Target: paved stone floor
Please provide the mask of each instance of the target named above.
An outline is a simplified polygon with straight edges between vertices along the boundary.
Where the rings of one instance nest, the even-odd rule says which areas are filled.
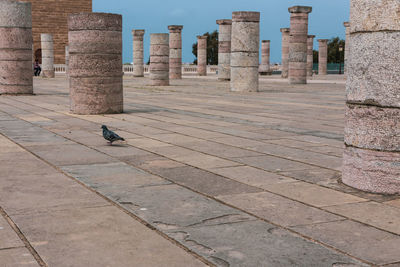
[[[128,76],[124,78],[125,114],[98,116],[81,116],[69,114],[68,82],[63,75],[52,79],[34,79],[35,96],[0,96],[0,266],[249,266],[400,266],[400,197],[362,193],[340,183],[343,143],[344,79],[336,76],[315,79],[305,86],[290,86],[277,76],[262,78],[259,93],[230,93],[228,83],[217,82],[215,77],[186,77],[180,81],[173,81],[170,87],[150,88],[148,78],[134,79]],[[124,143],[108,146],[101,136],[101,124],[105,124],[127,139]]]

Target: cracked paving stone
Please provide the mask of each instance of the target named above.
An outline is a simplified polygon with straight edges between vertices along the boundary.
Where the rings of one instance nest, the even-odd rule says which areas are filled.
[[[307,240],[301,238],[289,232],[262,221],[247,221],[225,225],[213,225],[197,227],[187,227],[183,229],[168,231],[169,235],[209,260],[219,266],[228,266],[232,267],[239,266],[253,267],[266,266],[319,266],[323,267],[342,266],[367,266],[356,260]]]

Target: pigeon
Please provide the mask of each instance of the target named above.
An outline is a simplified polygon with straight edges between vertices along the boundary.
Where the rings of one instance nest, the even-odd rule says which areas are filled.
[[[112,145],[112,143],[119,140],[124,141],[125,141],[125,139],[121,137],[112,131],[107,128],[107,126],[103,125],[102,124],[103,133],[103,137],[107,140],[108,140],[110,145]]]

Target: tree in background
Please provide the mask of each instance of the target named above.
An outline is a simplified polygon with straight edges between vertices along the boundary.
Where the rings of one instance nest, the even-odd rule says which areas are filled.
[[[344,62],[344,56],[345,44],[345,40],[340,39],[339,37],[334,37],[336,38],[332,38],[328,43],[328,63],[335,63]],[[339,47],[341,46],[342,47],[342,51],[339,51]]]
[[[216,30],[210,34],[209,32],[208,32],[202,35],[207,36],[207,64],[210,65],[218,65],[218,31]],[[196,58],[193,63],[197,65],[197,42],[192,45],[192,52]]]
[[[329,42],[328,43],[328,63],[335,63],[344,62],[344,60],[345,40],[340,39],[339,37],[334,37],[336,38],[331,38]],[[313,61],[314,63],[318,63],[319,52],[315,50],[313,52]],[[342,47],[342,51],[338,50],[341,45]]]

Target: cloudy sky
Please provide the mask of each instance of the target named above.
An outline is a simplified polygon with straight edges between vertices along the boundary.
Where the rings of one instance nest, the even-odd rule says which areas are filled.
[[[183,62],[192,62],[194,58],[191,51],[192,44],[197,41],[195,36],[218,29],[215,20],[231,18],[232,11],[261,11],[260,34],[261,40],[271,40],[271,62],[280,62],[281,54],[280,48],[281,44],[281,37],[280,28],[289,27],[289,18],[288,7],[295,5],[305,5],[313,7],[313,11],[310,15],[309,28],[309,34],[317,35],[316,39],[327,39],[337,36],[344,38],[345,34],[343,22],[348,20],[349,14],[349,0],[200,0],[117,0],[113,1],[107,0],[93,0],[93,11],[123,14],[123,62],[132,62],[132,42],[131,29],[145,29],[145,59],[146,63],[149,56],[149,33],[168,33],[167,25],[184,25],[183,34]],[[313,44],[317,49],[317,41]]]

